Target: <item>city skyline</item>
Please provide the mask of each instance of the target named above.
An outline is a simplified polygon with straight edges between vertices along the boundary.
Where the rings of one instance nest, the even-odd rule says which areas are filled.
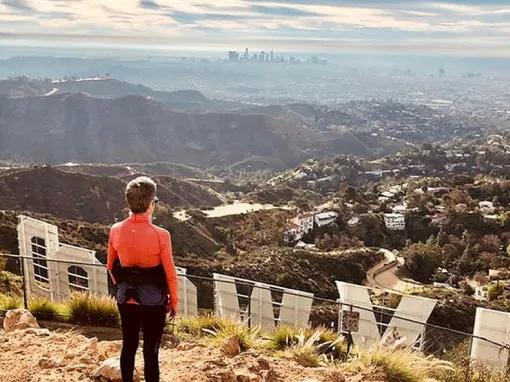
[[[106,6],[101,1],[91,0],[77,2],[40,0],[0,0],[0,45],[23,45],[81,43],[92,46],[111,45],[149,46],[221,49],[231,50],[240,45],[253,49],[264,45],[280,51],[293,50],[315,52],[344,51],[377,51],[399,53],[418,53],[494,56],[510,56],[510,3],[501,1],[458,1],[454,2],[424,1],[405,2],[401,1],[367,1],[362,4],[351,0],[341,2],[328,0],[275,0],[269,1],[227,0],[211,1],[183,0],[169,1],[165,0],[112,1]]]

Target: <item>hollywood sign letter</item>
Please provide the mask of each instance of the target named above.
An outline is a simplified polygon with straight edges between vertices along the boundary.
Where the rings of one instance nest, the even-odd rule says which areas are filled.
[[[436,300],[421,297],[411,296],[403,296],[395,312],[388,325],[383,337],[394,334],[403,339],[408,346],[413,346],[418,340],[423,332],[425,325],[437,302]],[[370,299],[369,288],[353,284],[336,281],[340,297],[340,301],[343,305],[342,308],[345,312],[351,310],[350,304],[354,305],[352,311],[359,312],[360,317],[359,324],[359,330],[355,333],[351,333],[354,344],[360,347],[367,347],[381,340],[381,336],[373,309],[375,309]],[[412,320],[418,322],[411,322],[406,320]]]
[[[213,273],[215,294],[215,314],[219,316],[228,318],[239,321],[248,318],[248,312],[251,325],[259,325],[262,329],[272,329],[278,323],[301,328],[307,327],[314,295],[309,293],[233,277],[214,273]],[[241,295],[237,291],[236,282],[252,285],[253,288],[250,296]],[[249,311],[242,314],[239,302],[239,297],[249,299]],[[270,290],[274,290],[282,293],[282,299],[281,303],[274,302]],[[279,318],[275,318],[274,310],[275,306],[280,306]]]
[[[18,217],[19,223],[17,227],[19,252],[22,257],[30,257],[34,259],[23,259],[24,275],[27,287],[27,294],[35,296],[47,298],[53,301],[59,301],[68,298],[72,291],[84,291],[96,294],[108,294],[107,272],[103,265],[95,258],[95,251],[60,243],[57,226],[35,219],[21,215]]]
[[[194,316],[198,315],[198,302],[197,289],[195,285],[191,282],[187,276],[187,272],[186,268],[176,267],[178,280],[179,297],[178,312],[179,316]]]
[[[500,344],[510,344],[510,313],[497,311],[481,308],[477,308],[476,313],[475,324],[473,333],[477,338],[473,338],[471,349],[471,359],[483,362],[495,367],[503,369],[507,366],[508,362],[509,353],[508,349],[497,345],[497,344],[486,341],[480,338],[485,338]]]

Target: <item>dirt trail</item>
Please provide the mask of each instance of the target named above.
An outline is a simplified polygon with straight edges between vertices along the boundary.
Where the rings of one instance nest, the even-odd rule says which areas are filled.
[[[46,329],[27,329],[6,333],[0,331],[0,382],[57,382],[90,381],[93,372],[103,360],[112,357],[118,357],[121,345],[119,341],[99,341],[95,338],[88,338],[75,332],[50,331]],[[256,351],[249,351],[232,358],[224,356],[219,349],[205,346],[192,342],[182,342],[177,345],[168,340],[162,347],[160,355],[162,376],[160,381],[191,382],[223,381],[228,382],[246,381],[251,382],[341,382],[345,379],[339,371],[331,368],[306,368],[299,365],[293,360],[271,357]],[[347,382],[371,381],[359,376],[346,378]],[[137,366],[139,370],[144,370],[140,353],[137,357]]]

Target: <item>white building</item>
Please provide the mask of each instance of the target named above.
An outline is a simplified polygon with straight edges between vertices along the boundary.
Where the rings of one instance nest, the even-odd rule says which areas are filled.
[[[486,285],[482,286],[476,286],[475,289],[474,298],[480,300],[488,300],[488,286]]]
[[[315,224],[319,227],[320,227],[331,224],[331,223],[335,222],[338,216],[338,213],[334,212],[330,211],[332,212],[327,212],[319,213],[315,215]]]
[[[405,215],[397,213],[386,213],[388,214],[384,214],[384,220],[386,228],[390,230],[404,230],[405,228]]]
[[[294,222],[298,227],[299,233],[304,234],[312,230],[314,226],[314,214],[312,213],[308,213],[306,214],[301,214],[297,216],[294,220]]]
[[[480,202],[479,203],[479,207],[483,214],[492,214],[495,212],[495,208],[493,202],[489,201],[482,201]]]
[[[289,242],[301,239],[303,235],[312,230],[314,226],[314,218],[315,214],[311,213],[301,214],[297,216],[293,219],[289,228],[285,233],[285,241]]]

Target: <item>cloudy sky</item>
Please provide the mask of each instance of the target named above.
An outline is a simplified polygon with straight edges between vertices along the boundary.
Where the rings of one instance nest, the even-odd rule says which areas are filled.
[[[510,1],[441,1],[437,0],[427,1],[414,0],[400,1],[371,0],[365,1],[313,0],[75,0],[0,0],[0,41],[50,41],[54,42],[85,41],[89,43],[115,43],[204,48],[210,47],[225,48],[262,47],[270,44],[271,48],[294,50],[334,51],[350,50],[445,53],[475,55],[510,56]]]

